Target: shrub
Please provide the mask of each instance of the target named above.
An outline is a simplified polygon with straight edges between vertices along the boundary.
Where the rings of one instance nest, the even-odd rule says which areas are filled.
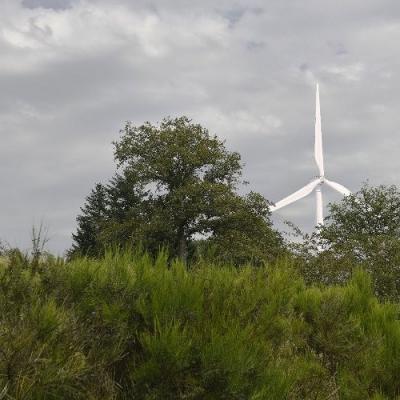
[[[22,257],[3,259],[0,270],[0,397],[12,399],[250,399],[390,399],[400,395],[400,327],[397,304],[381,303],[374,297],[369,276],[358,270],[346,286],[307,287],[288,261],[283,260],[263,268],[222,266],[200,263],[189,270],[179,261],[168,265],[166,255],[162,252],[155,261],[145,254],[107,253],[101,260],[77,259],[67,263],[51,258],[34,265]]]

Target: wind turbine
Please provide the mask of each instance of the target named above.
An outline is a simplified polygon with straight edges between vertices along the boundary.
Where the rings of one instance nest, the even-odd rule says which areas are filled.
[[[308,195],[315,189],[316,201],[316,225],[323,225],[324,220],[323,217],[323,201],[321,188],[325,184],[345,196],[351,194],[350,190],[338,183],[329,180],[325,178],[323,154],[322,139],[320,105],[319,94],[319,87],[317,83],[316,90],[316,108],[315,131],[315,139],[314,152],[315,160],[319,170],[319,175],[311,182],[292,194],[279,201],[269,208],[273,212],[283,207],[295,202]]]

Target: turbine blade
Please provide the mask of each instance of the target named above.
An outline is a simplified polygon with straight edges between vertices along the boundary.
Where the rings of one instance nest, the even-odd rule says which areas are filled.
[[[332,188],[345,196],[350,195],[351,193],[351,191],[342,185],[338,183],[325,179],[324,182],[329,186]]]
[[[273,206],[269,207],[272,212],[277,210],[298,200],[306,196],[311,193],[316,186],[320,183],[320,179],[316,179],[302,188],[290,195],[279,201]]]
[[[314,150],[315,160],[317,164],[319,171],[320,176],[324,176],[324,163],[323,156],[322,139],[321,118],[320,107],[319,90],[319,86],[317,83],[316,92],[316,102],[315,137],[315,143]]]

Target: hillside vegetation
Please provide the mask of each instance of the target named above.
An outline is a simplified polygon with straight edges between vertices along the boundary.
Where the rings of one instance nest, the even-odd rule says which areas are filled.
[[[372,187],[366,184],[358,191],[329,206],[328,218],[311,234],[305,234],[289,223],[298,240],[291,240],[273,226],[269,201],[260,193],[244,190],[246,181],[242,181],[242,163],[239,153],[228,150],[225,143],[186,117],[164,119],[160,124],[125,125],[119,140],[114,142],[116,170],[112,178],[96,184],[86,199],[77,218],[77,228],[66,260],[54,258],[45,251],[46,233],[42,226],[32,230],[32,249],[30,256],[0,244],[0,400],[84,399],[93,400],[282,400],[366,400],[400,399],[400,190],[394,186]]]
[[[168,263],[168,258],[162,252],[155,261],[145,254],[109,253],[99,260],[78,258],[68,263],[50,257],[45,260],[32,262],[18,251],[1,260],[0,281],[0,398],[5,399],[263,399],[395,399],[400,393],[400,329],[398,304],[381,303],[374,297],[369,275],[359,269],[344,286],[306,286],[289,261],[281,260],[261,268],[247,267],[215,266],[200,261],[188,269],[180,262]]]

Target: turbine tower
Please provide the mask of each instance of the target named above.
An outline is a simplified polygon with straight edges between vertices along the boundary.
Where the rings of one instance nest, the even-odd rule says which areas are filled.
[[[319,176],[307,185],[276,203],[269,209],[273,212],[298,200],[310,194],[315,189],[316,201],[316,225],[323,225],[323,209],[322,186],[326,184],[343,195],[345,196],[351,194],[350,190],[338,183],[329,180],[325,178],[323,154],[322,139],[320,105],[319,94],[319,87],[317,83],[316,90],[316,108],[315,131],[315,137],[314,154],[316,163],[319,170]]]

